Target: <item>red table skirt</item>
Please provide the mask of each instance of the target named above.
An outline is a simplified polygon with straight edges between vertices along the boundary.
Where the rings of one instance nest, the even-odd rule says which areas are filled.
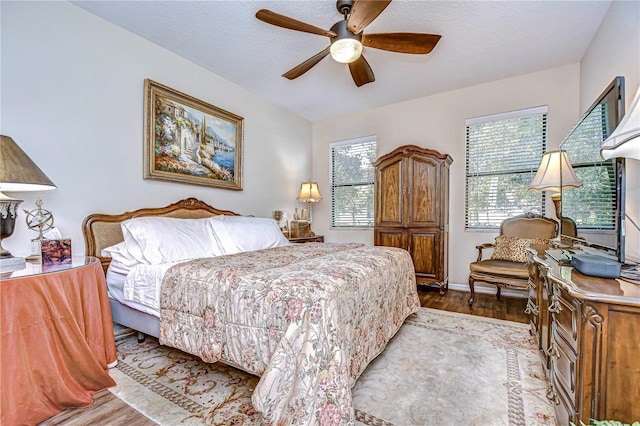
[[[1,325],[0,357],[1,407],[0,422],[3,426],[36,424],[65,409],[92,405],[94,392],[116,385],[108,373],[108,365],[116,362],[116,352],[113,328],[104,275],[101,265],[96,259],[92,259],[84,266],[50,273],[0,280]]]

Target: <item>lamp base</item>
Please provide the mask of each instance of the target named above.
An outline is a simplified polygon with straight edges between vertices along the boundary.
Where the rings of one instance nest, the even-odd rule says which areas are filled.
[[[554,204],[555,208],[556,217],[560,220],[562,216],[561,209],[561,193],[554,193],[550,196]]]

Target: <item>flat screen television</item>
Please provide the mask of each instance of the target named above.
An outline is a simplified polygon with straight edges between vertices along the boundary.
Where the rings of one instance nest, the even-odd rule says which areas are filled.
[[[583,184],[582,188],[561,191],[561,215],[571,219],[577,224],[578,236],[594,246],[616,257],[618,261],[624,263],[625,259],[624,223],[625,219],[625,162],[623,158],[604,160],[600,154],[600,148],[604,141],[614,130],[624,115],[624,77],[616,77],[583,115],[560,145],[560,149],[566,151],[575,173]]]

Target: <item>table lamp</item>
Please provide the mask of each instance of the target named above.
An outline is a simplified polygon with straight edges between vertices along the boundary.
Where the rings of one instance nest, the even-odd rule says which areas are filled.
[[[550,151],[544,154],[537,172],[533,180],[528,188],[535,191],[549,191],[554,192],[551,197],[555,205],[557,219],[562,219],[561,208],[561,190],[572,189],[582,187],[583,185],[576,175],[569,161],[566,151],[558,150],[560,151]]]
[[[16,143],[11,137],[0,135],[0,239],[0,267],[14,269],[24,265],[26,259],[15,257],[7,250],[2,247],[2,240],[11,236],[14,230],[19,205],[23,200],[16,199],[9,197],[2,192],[7,191],[39,191],[55,189],[55,185]]]
[[[309,180],[301,183],[299,195],[297,196],[297,200],[301,202],[306,202],[308,205],[307,209],[303,210],[301,220],[308,220],[311,224],[312,220],[312,209],[311,204],[318,202],[323,199],[320,194],[317,182],[314,182]]]

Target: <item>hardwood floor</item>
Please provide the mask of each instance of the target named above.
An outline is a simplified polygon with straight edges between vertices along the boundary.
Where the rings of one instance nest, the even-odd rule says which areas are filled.
[[[443,296],[440,295],[438,290],[425,287],[419,287],[418,291],[421,303],[421,306],[461,313],[524,323],[528,323],[528,317],[524,312],[527,302],[526,298],[501,297],[501,300],[497,300],[495,294],[476,293],[474,301],[473,308],[470,309],[467,302],[470,294],[467,292],[450,290]]]
[[[468,292],[449,290],[444,296],[440,295],[438,290],[419,286],[418,290],[421,306],[467,314],[513,321],[527,323],[528,318],[524,311],[526,304],[526,298],[516,298],[502,297],[500,301],[496,299],[495,294],[476,293],[473,308],[469,308],[467,301],[469,296]],[[100,424],[105,425],[149,426],[156,424],[133,409],[105,389],[94,396],[94,404],[87,408],[66,410],[38,425],[41,426],[79,426]]]

